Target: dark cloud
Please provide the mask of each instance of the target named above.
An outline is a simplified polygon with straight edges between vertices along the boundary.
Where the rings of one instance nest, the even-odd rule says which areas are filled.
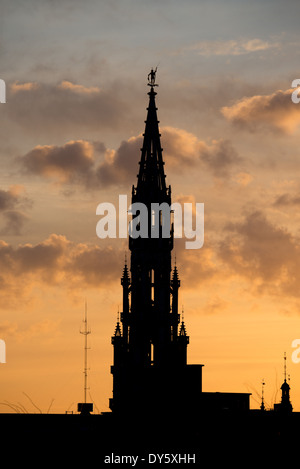
[[[281,194],[281,195],[277,197],[273,204],[274,206],[279,207],[297,206],[300,205],[300,196],[298,195],[291,195],[287,193],[283,194]]]
[[[106,160],[100,164],[97,170],[97,178],[101,185],[108,186],[114,184],[130,184],[134,181],[134,177],[137,173],[139,169],[138,163],[140,158],[142,144],[144,139],[141,135],[136,137],[132,137],[128,140],[122,142],[117,150],[108,152]]]
[[[200,158],[203,163],[210,169],[215,176],[220,177],[224,177],[228,176],[231,170],[237,166],[242,160],[242,159],[232,145],[230,141],[221,139],[221,140],[213,142],[211,146],[204,147],[200,152]]]
[[[206,285],[221,279],[223,279],[224,273],[220,267],[220,263],[214,254],[214,246],[208,241],[206,241],[201,249],[186,249],[186,244],[187,238],[183,237],[174,240],[173,260],[176,256],[176,263],[183,289],[186,290],[197,288],[201,285]]]
[[[22,197],[20,193],[20,187],[16,186],[12,186],[9,190],[4,190],[0,189],[0,211],[3,211],[15,208],[18,204],[20,204]]]
[[[251,281],[253,288],[259,291],[264,291],[276,295],[290,295],[298,297],[300,293],[300,247],[299,239],[282,227],[277,226],[271,223],[262,211],[255,211],[247,214],[242,222],[228,224],[226,228],[231,233],[220,244],[218,250],[218,256],[230,269],[232,273],[237,274]]]
[[[121,274],[121,269],[123,269],[123,265],[122,261],[123,257],[123,250],[121,255],[120,249],[113,249],[112,247],[102,248],[96,245],[92,246],[84,245],[83,246],[79,246],[73,250],[69,259],[66,264],[66,273],[69,277],[74,275],[78,282],[82,282],[89,287],[102,287],[111,283],[112,282],[117,282]]]
[[[27,244],[15,246],[0,240],[0,307],[7,306],[8,303],[15,304],[17,298],[29,299],[33,296],[35,288],[63,287],[67,294],[89,289],[104,289],[114,285],[118,285],[123,270],[124,254],[124,246],[116,245],[103,245],[72,242],[64,236],[53,234],[50,237],[36,244]],[[186,238],[175,240],[174,254],[177,258],[177,265],[184,290],[192,289],[198,286],[211,282],[220,277],[222,273],[214,261],[212,247],[207,245],[200,250],[185,250],[185,244]]]
[[[25,224],[29,219],[27,215],[21,212],[20,209],[25,209],[31,206],[32,202],[26,195],[23,186],[12,186],[7,190],[0,190],[0,211],[2,214],[2,219],[5,225],[0,228],[0,235],[14,235],[19,236],[23,233],[23,229]]]
[[[62,236],[53,234],[47,239],[34,245],[30,244],[20,245],[15,247],[3,241],[0,241],[0,305],[4,298],[15,297],[16,291],[18,285],[18,295],[29,294],[36,285],[48,287],[63,285],[66,291],[76,291],[83,288],[104,288],[112,283],[117,282],[122,273],[123,265],[122,260],[124,255],[120,251],[109,246],[101,247],[95,244],[75,243]]]
[[[132,179],[132,174],[137,171],[140,153],[141,137],[132,137],[127,141],[123,141],[117,150],[107,150],[103,142],[71,141],[61,146],[48,145],[36,147],[18,160],[22,167],[27,173],[41,176],[55,181],[61,183],[82,185],[87,189],[91,189],[105,187],[115,184],[129,183]],[[105,153],[105,158],[100,164],[97,160],[97,153]]]
[[[38,175],[56,179],[62,182],[73,183],[84,182],[88,176],[92,173],[94,165],[94,146],[90,143],[86,141],[71,141],[62,146],[47,145],[36,147],[19,160],[27,172]]]
[[[197,165],[201,165],[216,177],[225,177],[229,175],[232,169],[235,169],[242,159],[234,148],[229,140],[220,139],[212,141],[208,143],[198,139],[195,135],[180,129],[168,127],[162,130],[163,140],[163,144],[165,151],[166,160],[168,167],[176,169],[180,172],[186,168]]]
[[[23,230],[24,226],[29,219],[29,217],[23,213],[19,211],[15,210],[4,211],[3,216],[5,221],[5,225],[4,226],[0,231],[0,235],[9,235],[20,236],[23,234]]]
[[[76,128],[91,130],[110,129],[119,128],[131,120],[131,107],[125,104],[121,94],[121,87],[113,84],[110,88],[104,89],[92,86],[87,87],[66,81],[56,84],[50,84],[30,82],[8,84],[7,100],[9,104],[6,109],[7,117],[14,123],[19,125],[21,129],[31,134],[34,128],[34,133],[40,135],[49,134],[54,129],[62,129],[67,132]]]
[[[134,181],[132,176],[138,174],[143,135],[138,135],[123,141],[116,150],[107,149],[103,142],[90,142],[82,140],[68,142],[61,146],[47,145],[35,147],[25,155],[18,159],[24,169],[29,173],[45,177],[61,183],[84,185],[88,189],[100,188],[116,185],[131,185]],[[163,156],[168,168],[172,171],[181,173],[187,168],[192,166],[201,165],[212,174],[217,177],[227,177],[234,168],[242,161],[229,140],[215,140],[209,143],[200,140],[194,135],[182,130],[168,127],[162,129]],[[104,157],[100,163],[96,154],[104,153]]]

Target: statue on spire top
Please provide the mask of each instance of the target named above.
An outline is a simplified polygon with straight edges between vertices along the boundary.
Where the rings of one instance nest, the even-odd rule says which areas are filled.
[[[155,70],[152,68],[150,73],[148,75],[148,86],[155,87],[153,86],[157,86],[159,85],[155,83],[157,70],[157,66]]]

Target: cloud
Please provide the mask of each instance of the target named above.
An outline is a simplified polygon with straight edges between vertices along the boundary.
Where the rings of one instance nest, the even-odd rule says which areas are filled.
[[[107,186],[114,184],[132,184],[134,175],[137,174],[139,167],[138,163],[140,159],[141,153],[140,149],[141,149],[143,143],[143,139],[142,135],[137,135],[139,136],[132,137],[127,140],[122,141],[117,150],[107,150],[105,161],[101,163],[97,169],[97,178],[102,185]]]
[[[221,41],[222,40],[208,41],[201,41],[186,47],[182,48],[177,52],[191,51],[195,51],[197,54],[205,56],[226,56],[230,55],[237,56],[251,53],[255,52],[268,50],[273,48],[277,48],[280,46],[278,42],[271,42],[262,40],[258,38],[255,38],[246,40],[245,39]]]
[[[201,165],[216,177],[226,177],[235,166],[242,161],[229,140],[214,140],[208,143],[199,139],[193,134],[182,129],[171,127],[161,127],[161,141],[163,149],[163,158],[166,164],[168,170],[181,173],[187,169],[199,165]],[[140,135],[122,142],[119,148],[115,151],[110,151],[107,155],[106,161],[101,164],[97,171],[98,177],[103,184],[120,183],[132,183],[132,175],[138,172],[138,163],[140,159],[140,149],[143,143],[143,137]]]
[[[249,185],[252,181],[253,180],[253,176],[250,174],[246,172],[241,172],[237,174],[236,174],[234,178],[235,182],[240,185],[245,187]]]
[[[201,148],[201,143],[195,135],[182,129],[167,126],[162,129],[162,145],[164,149],[164,155],[168,166],[179,170],[183,167],[188,167],[193,166],[198,158],[199,152]]]
[[[29,217],[23,213],[19,211],[14,210],[10,210],[3,213],[3,216],[5,220],[5,225],[0,231],[0,235],[11,235],[20,236],[23,234],[23,230],[24,226],[29,219]]]
[[[70,81],[64,80],[58,86],[58,88],[65,90],[69,90],[75,93],[82,94],[99,94],[101,90],[100,89],[99,87],[86,87],[82,85],[74,84]]]
[[[7,190],[0,189],[0,210],[1,212],[6,210],[15,208],[18,205],[26,203],[26,204],[29,203],[29,200],[24,194],[25,191],[23,186],[19,185],[13,185]]]
[[[215,248],[209,240],[206,240],[203,247],[199,250],[187,250],[185,247],[186,238],[182,237],[174,240],[174,248],[173,252],[176,257],[176,262],[183,291],[193,290],[201,285],[201,286],[211,284],[221,280],[224,285],[224,271],[220,262],[216,255]]]
[[[61,184],[75,184],[83,186],[87,189],[104,188],[115,185],[130,185],[134,182],[133,175],[139,171],[139,163],[143,138],[141,134],[122,141],[117,149],[106,149],[104,142],[91,142],[82,140],[70,141],[61,146],[49,145],[38,145],[18,160],[24,170],[30,174],[38,175]],[[234,168],[242,161],[230,141],[221,139],[207,143],[198,139],[196,136],[181,129],[166,127],[161,129],[162,137],[162,143],[164,147],[163,157],[169,170],[182,173],[186,169],[198,165],[203,167],[216,177],[227,177]],[[99,154],[105,155],[103,160],[99,162]]]
[[[220,298],[217,296],[215,296],[208,301],[207,304],[204,305],[203,310],[204,314],[208,314],[209,315],[218,313],[221,311],[222,311],[227,308],[228,304],[224,299]]]
[[[44,177],[47,179],[60,183],[83,185],[87,189],[101,188],[110,186],[114,184],[119,184],[132,182],[132,174],[137,171],[140,154],[140,149],[142,142],[142,136],[130,138],[128,141],[123,141],[117,150],[111,150],[106,148],[103,142],[92,142],[80,140],[74,141],[70,141],[61,146],[50,145],[38,146],[35,147],[25,155],[17,160],[27,173]],[[105,158],[101,163],[97,159],[98,154],[104,154]]]
[[[165,151],[167,167],[178,169],[180,172],[186,168],[199,164],[211,172],[215,177],[226,177],[235,166],[242,161],[230,141],[225,139],[213,140],[208,143],[199,139],[193,134],[177,128],[166,127],[162,129],[163,144]]]
[[[291,195],[287,193],[284,193],[277,197],[273,204],[274,206],[279,207],[297,206],[300,205],[300,195]]]
[[[5,224],[0,230],[0,235],[15,235],[20,236],[23,232],[23,228],[25,224],[29,219],[27,215],[23,213],[18,209],[23,208],[27,209],[32,203],[30,199],[26,196],[25,191],[23,186],[19,185],[13,185],[7,190],[0,189],[0,211]]]
[[[117,281],[121,275],[123,266],[122,261],[123,256],[119,250],[109,246],[101,247],[96,244],[75,243],[61,235],[53,234],[48,238],[36,244],[21,244],[15,247],[2,240],[0,242],[0,307],[15,301],[25,296],[27,298],[34,294],[35,287],[59,287],[63,285],[66,292],[92,288],[104,288]]]
[[[121,87],[114,84],[109,88],[104,89],[94,86],[86,86],[72,82],[68,80],[64,80],[59,83],[52,84],[28,82],[22,83],[16,82],[8,84],[8,93],[7,100],[10,104],[6,109],[8,118],[29,135],[34,128],[35,134],[48,135],[53,129],[57,133],[60,129],[66,132],[74,131],[74,127],[88,130],[115,129],[130,121],[130,107],[124,104]]]
[[[30,173],[54,179],[60,182],[74,183],[83,182],[92,171],[94,164],[94,146],[89,142],[81,140],[77,141],[70,141],[62,146],[47,145],[41,146],[37,146],[21,158],[21,163],[28,173]]]
[[[269,95],[258,95],[250,97],[245,97],[239,100],[231,106],[224,107],[220,110],[228,121],[242,128],[252,131],[263,130],[268,129],[274,132],[278,132],[290,134],[296,130],[300,123],[300,107],[296,104],[292,102],[291,95],[294,90],[290,89],[284,91],[278,90]]]
[[[123,268],[124,246],[104,245],[89,243],[76,243],[61,235],[53,234],[46,239],[36,244],[27,243],[14,246],[0,239],[0,308],[7,307],[17,307],[19,301],[29,302],[45,290],[63,288],[65,295],[93,289],[106,289],[119,283]],[[216,279],[223,279],[223,272],[215,255],[213,247],[208,243],[201,249],[201,253],[185,249],[185,238],[175,239],[174,256],[176,252],[178,271],[185,290],[192,289],[196,286],[210,283]]]
[[[251,288],[258,292],[266,292],[273,295],[287,295],[299,297],[300,293],[300,256],[299,239],[284,228],[277,226],[269,221],[263,212],[259,211],[254,211],[247,214],[243,221],[228,224],[226,228],[230,235],[220,242],[218,249],[218,256],[224,264],[228,266],[233,274],[245,278],[251,282]]]
[[[242,161],[242,159],[234,148],[229,140],[213,140],[210,145],[204,144],[200,152],[199,156],[201,160],[211,171],[215,176],[220,177],[224,177],[228,176],[231,170],[236,167],[236,165]]]
[[[38,83],[34,82],[27,82],[23,83],[15,82],[11,84],[10,85],[10,89],[12,93],[13,94],[24,91],[29,91],[33,90],[38,89],[39,86]]]

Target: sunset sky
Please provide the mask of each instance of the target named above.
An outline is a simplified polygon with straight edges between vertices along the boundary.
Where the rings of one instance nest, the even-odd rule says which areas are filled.
[[[127,194],[130,202],[131,186],[135,184],[148,102],[147,74],[157,65],[157,103],[167,183],[171,184],[173,201],[205,203],[205,240],[202,250],[185,250],[185,239],[176,240],[174,252],[181,281],[179,301],[190,337],[188,363],[203,363],[203,391],[251,392],[251,409],[260,406],[261,382],[265,381],[265,403],[268,408],[280,401],[280,386],[283,381],[283,356],[286,351],[293,409],[300,412],[300,365],[292,362],[292,341],[300,337],[300,106],[291,101],[291,82],[300,76],[299,1],[191,0],[88,0],[84,2],[77,0],[0,0],[0,78],[5,80],[7,89],[6,104],[0,104],[0,338],[6,342],[6,364],[0,364],[0,412],[75,412],[83,397],[83,337],[80,333],[86,299],[91,333],[89,337],[89,399],[94,402],[95,412],[108,411],[108,401],[112,394],[112,349],[111,340],[122,299],[120,279],[129,243],[123,239],[100,240],[96,234],[96,206],[102,202],[117,203],[119,194]]]

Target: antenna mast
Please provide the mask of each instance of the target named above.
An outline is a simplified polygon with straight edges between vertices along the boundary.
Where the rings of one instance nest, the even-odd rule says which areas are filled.
[[[85,300],[85,314],[83,322],[84,324],[84,330],[79,332],[84,335],[84,403],[86,403],[86,394],[88,389],[89,389],[87,385],[88,371],[87,352],[88,350],[87,337],[91,332],[92,331],[88,328],[87,321],[87,303]]]
[[[87,385],[88,370],[87,357],[88,346],[87,341],[87,337],[91,332],[92,331],[88,328],[87,321],[87,303],[85,300],[85,314],[83,322],[84,324],[84,329],[79,332],[84,335],[84,402],[82,403],[78,403],[77,407],[78,411],[79,412],[84,415],[87,415],[91,413],[89,412],[93,412],[93,403],[87,403],[86,398],[87,389],[89,389]]]

